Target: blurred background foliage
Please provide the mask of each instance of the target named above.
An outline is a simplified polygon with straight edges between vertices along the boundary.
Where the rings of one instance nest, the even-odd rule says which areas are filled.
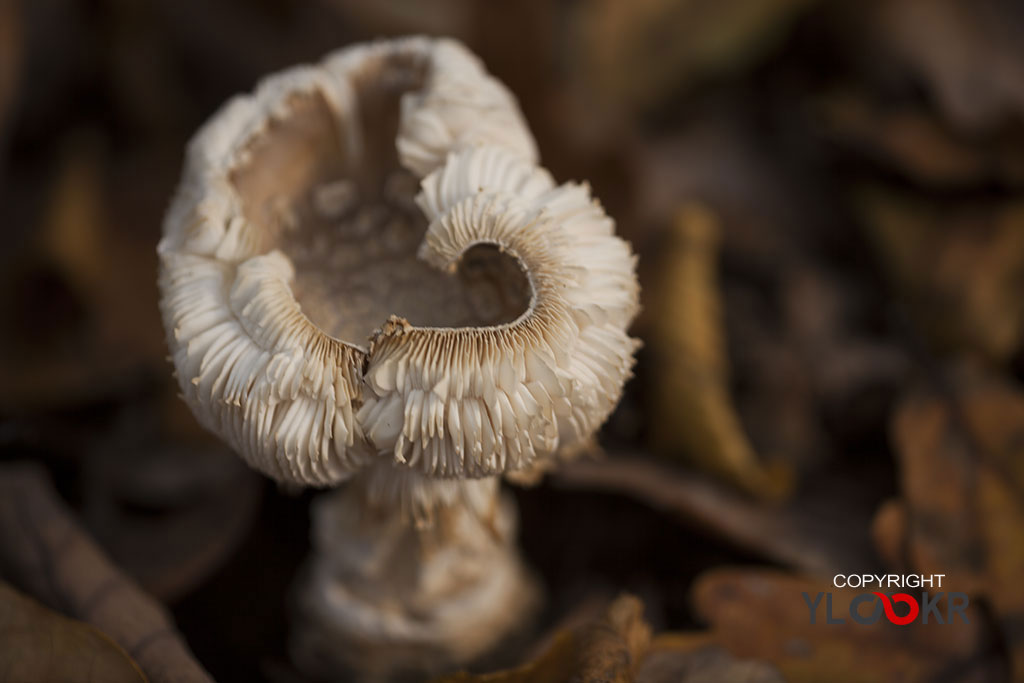
[[[549,169],[559,179],[587,179],[640,255],[644,310],[634,332],[645,340],[634,379],[600,439],[604,454],[570,464],[533,489],[518,490],[524,551],[547,585],[548,607],[535,641],[481,663],[477,670],[511,667],[480,679],[463,672],[452,681],[707,681],[711,680],[1024,681],[1024,111],[1024,5],[1014,0],[309,0],[0,0],[0,480],[17,481],[24,460],[42,466],[79,523],[83,543],[97,543],[120,570],[168,608],[199,661],[220,681],[305,681],[287,657],[288,586],[308,547],[307,493],[281,492],[249,471],[199,428],[174,393],[157,307],[155,246],[190,134],[232,94],[249,90],[262,75],[355,41],[414,32],[462,39],[517,94]],[[0,644],[0,662],[34,681],[68,649],[90,650],[111,675],[134,681],[139,669],[87,613],[27,577],[20,538],[37,530],[10,504],[0,511],[0,632],[21,634]],[[830,575],[864,570],[939,573],[972,596],[971,625],[817,628],[808,625],[800,591],[830,591]],[[31,645],[49,632],[57,640],[51,650]]]

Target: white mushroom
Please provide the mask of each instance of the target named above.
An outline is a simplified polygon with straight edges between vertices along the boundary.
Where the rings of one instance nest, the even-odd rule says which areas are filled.
[[[423,522],[439,507],[461,519],[447,543],[508,579],[489,616],[476,600],[477,623],[496,623],[492,612],[529,583],[513,551],[509,504],[498,504],[497,484],[469,481],[526,471],[591,436],[614,408],[631,368],[637,343],[625,332],[639,308],[634,256],[586,185],[558,185],[537,163],[537,148],[512,95],[464,47],[450,40],[411,38],[343,49],[316,66],[298,67],[266,79],[252,96],[237,96],[207,123],[190,144],[181,187],[168,213],[159,247],[161,302],[173,362],[184,398],[202,424],[228,442],[251,466],[282,482],[325,487],[354,477],[344,510],[366,504],[385,516],[411,515]],[[351,544],[368,533],[356,515],[345,513],[333,528],[349,542],[317,541],[321,567],[358,561]],[[423,584],[431,559],[423,557],[424,570],[406,587],[423,622],[451,630],[453,613],[434,613],[444,624],[423,618],[425,605],[442,606],[444,590]],[[479,540],[478,511],[498,510],[502,554]],[[363,592],[335,624],[343,631],[356,628],[350,615],[384,609]],[[481,631],[471,648],[440,647],[456,662],[494,643],[493,628]],[[374,530],[375,543],[408,543],[391,522]],[[459,588],[491,596],[482,579]]]
[[[455,42],[411,39],[345,50],[316,67],[300,67],[266,80],[253,96],[234,98],[199,134],[190,147],[184,179],[160,242],[162,302],[174,362],[185,399],[206,426],[223,437],[254,467],[277,479],[311,485],[330,485],[347,478],[383,451],[433,477],[482,477],[520,469],[593,432],[616,403],[636,346],[624,331],[638,308],[633,256],[585,185],[555,186],[548,173],[534,164],[534,145],[510,94]],[[294,233],[305,203],[323,204],[320,176],[382,165],[369,159],[360,99],[386,99],[400,90],[397,148],[401,164],[418,174],[430,168],[417,201],[430,223],[418,254],[426,263],[451,272],[471,246],[490,243],[517,259],[529,281],[529,307],[514,320],[500,325],[418,327],[394,318],[373,335],[367,352],[357,339],[339,339],[310,319],[310,311],[331,307],[334,319],[350,316],[345,292],[320,288],[330,300],[297,299]],[[331,253],[302,253],[303,266],[329,271]],[[385,320],[387,301],[375,301],[372,313]],[[381,228],[374,226],[366,242],[382,240]],[[346,246],[358,259],[360,243]],[[421,293],[423,284],[400,283]],[[301,194],[317,191],[312,202]]]

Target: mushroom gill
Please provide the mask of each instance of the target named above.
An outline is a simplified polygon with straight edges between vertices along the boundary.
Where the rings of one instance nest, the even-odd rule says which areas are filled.
[[[165,222],[160,254],[161,305],[173,361],[183,396],[201,423],[225,439],[250,465],[279,480],[317,486],[332,485],[385,458],[430,478],[479,478],[522,470],[591,435],[617,403],[638,343],[625,333],[639,306],[634,256],[585,184],[557,184],[538,164],[533,140],[512,95],[470,53],[454,41],[412,38],[344,49],[315,66],[297,67],[266,79],[252,95],[235,97],[197,134],[188,151],[183,179]]]

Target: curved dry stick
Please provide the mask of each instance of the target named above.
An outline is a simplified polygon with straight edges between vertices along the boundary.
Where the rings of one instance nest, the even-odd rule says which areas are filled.
[[[710,480],[696,476],[639,452],[623,452],[602,460],[581,459],[562,464],[550,477],[554,485],[564,488],[598,490],[630,496],[650,506],[673,514],[686,522],[738,546],[814,576],[830,577],[838,571],[867,571],[877,569],[871,560],[870,542],[865,532],[871,512],[860,505],[848,502],[841,513],[823,513],[843,492],[836,485],[825,483],[784,507],[758,504]]]
[[[138,664],[153,683],[213,683],[213,679],[194,658],[164,607],[118,570],[81,527],[55,492],[43,468],[30,464],[0,465],[0,572],[42,601],[72,617],[88,622],[117,642]]]

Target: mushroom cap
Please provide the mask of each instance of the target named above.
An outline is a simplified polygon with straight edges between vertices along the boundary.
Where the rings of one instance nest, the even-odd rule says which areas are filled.
[[[317,486],[331,485],[384,458],[429,478],[479,478],[522,470],[591,435],[617,404],[638,343],[625,332],[639,308],[634,256],[585,184],[557,184],[537,162],[536,146],[512,95],[462,45],[447,39],[408,38],[345,48],[317,65],[294,68],[266,79],[252,95],[233,98],[201,129],[189,146],[182,183],[166,218],[159,248],[161,303],[173,363],[184,398],[200,422],[227,441],[250,465],[278,480]]]

